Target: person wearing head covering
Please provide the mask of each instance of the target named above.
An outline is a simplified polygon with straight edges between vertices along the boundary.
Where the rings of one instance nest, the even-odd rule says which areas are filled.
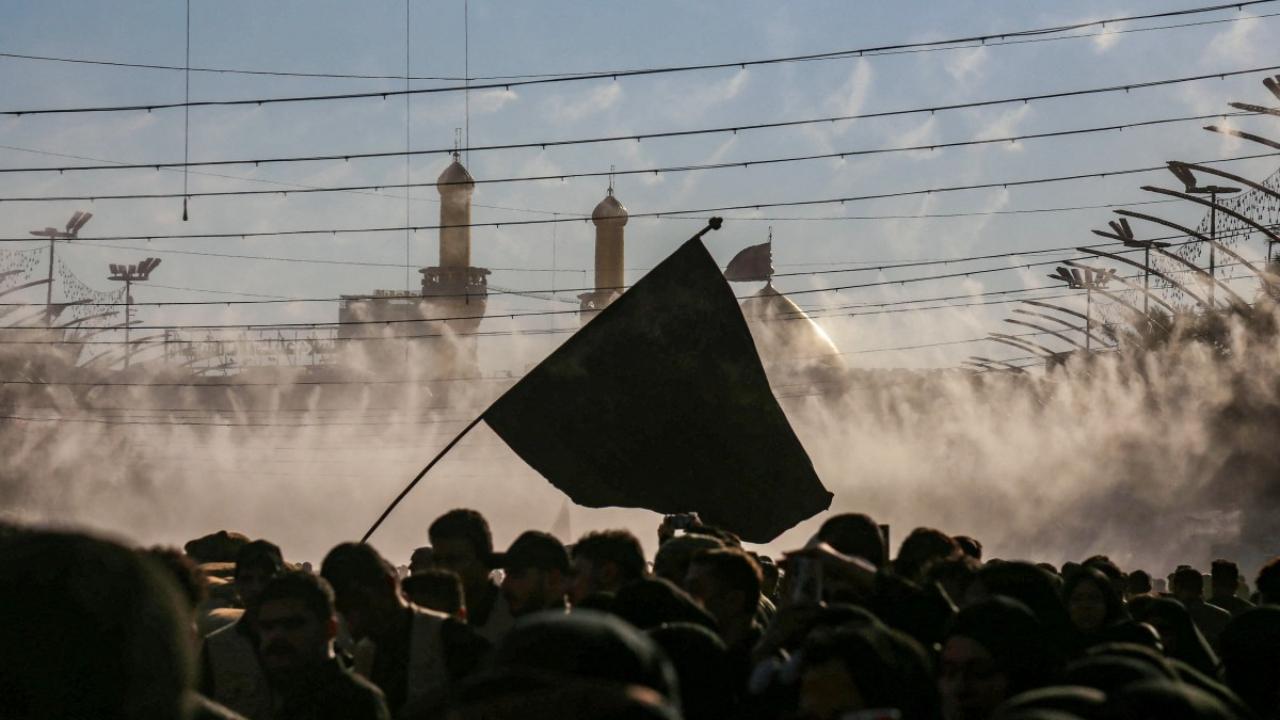
[[[1174,598],[1152,598],[1139,605],[1135,612],[1139,613],[1136,619],[1152,625],[1160,634],[1166,656],[1183,662],[1202,673],[1215,678],[1217,674],[1217,658],[1185,607]]]
[[[974,603],[957,614],[947,632],[941,655],[938,682],[944,715],[947,720],[987,720],[1001,703],[1017,694],[1047,684],[1057,662],[1042,625],[1026,606],[1011,598],[996,596]]]
[[[1073,626],[1076,631],[1078,647],[1085,647],[1110,639],[1108,631],[1129,618],[1115,584],[1101,572],[1093,567],[1086,566],[1080,568],[1064,581],[1062,596]]]
[[[939,700],[929,657],[922,646],[908,635],[874,622],[815,634],[800,651],[800,683],[798,709],[802,716],[816,720],[836,720],[850,713],[883,711],[905,720],[936,720],[939,712]]]
[[[1030,610],[1040,622],[1050,647],[1063,660],[1073,654],[1075,631],[1055,583],[1054,577],[1044,570],[1030,563],[1018,561],[993,561],[983,566],[967,591],[967,598],[969,602],[996,595],[1001,595],[1017,600]]]

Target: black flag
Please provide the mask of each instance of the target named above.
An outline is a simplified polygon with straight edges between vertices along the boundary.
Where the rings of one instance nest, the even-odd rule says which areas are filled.
[[[664,513],[697,512],[705,522],[735,532],[745,540],[761,544],[828,507],[833,496],[822,486],[806,453],[773,395],[746,323],[729,286],[700,240],[695,236],[562,345],[489,408],[482,417],[500,437],[533,468],[580,505],[638,507]]]

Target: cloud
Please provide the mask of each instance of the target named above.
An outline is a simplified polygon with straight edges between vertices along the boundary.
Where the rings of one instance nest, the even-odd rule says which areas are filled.
[[[966,84],[973,80],[979,79],[984,73],[989,55],[988,48],[984,46],[967,51],[960,51],[946,55],[948,60],[944,66],[947,73],[957,82]]]
[[[1103,54],[1110,50],[1120,40],[1120,36],[1112,27],[1104,27],[1101,32],[1096,35],[1092,42],[1093,48],[1096,54]]]
[[[870,63],[864,58],[860,58],[856,63],[846,83],[832,95],[827,98],[826,105],[843,115],[855,115],[861,112],[869,95],[873,82],[873,72]]]
[[[552,120],[564,123],[576,122],[612,107],[620,101],[623,95],[622,86],[614,81],[591,89],[586,93],[570,99],[562,95],[553,96],[544,103],[546,111]]]

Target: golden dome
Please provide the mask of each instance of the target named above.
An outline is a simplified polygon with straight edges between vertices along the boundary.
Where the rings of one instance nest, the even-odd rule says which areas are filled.
[[[629,217],[628,211],[611,192],[599,202],[592,212],[592,219],[594,223],[599,224],[607,222],[625,225]]]
[[[474,179],[456,157],[454,161],[442,172],[437,181],[439,192],[443,194],[449,191],[463,190],[470,191],[474,188]]]
[[[828,334],[792,300],[769,284],[741,303],[742,312],[749,325],[763,363],[772,376],[792,378],[799,376],[814,377],[830,374],[841,375],[846,367],[844,358]]]

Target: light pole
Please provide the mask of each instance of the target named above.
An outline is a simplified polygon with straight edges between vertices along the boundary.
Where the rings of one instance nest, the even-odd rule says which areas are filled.
[[[132,304],[131,285],[135,282],[148,280],[152,271],[161,263],[160,259],[148,257],[136,265],[109,264],[110,273],[108,280],[125,282],[125,316],[124,329],[125,335],[124,368],[129,369],[132,350],[130,343],[130,326],[132,322]]]
[[[1150,253],[1152,248],[1161,249],[1169,247],[1171,243],[1152,240],[1137,240],[1135,235],[1126,218],[1122,217],[1119,221],[1108,221],[1113,233],[1099,230],[1093,230],[1093,234],[1121,241],[1125,247],[1144,249],[1143,315],[1149,315],[1150,274]],[[1213,247],[1211,243],[1211,269]]]
[[[58,239],[69,240],[76,239],[79,231],[91,218],[94,214],[84,211],[76,211],[66,224],[64,232],[52,227],[47,227],[42,230],[29,231],[31,235],[49,238],[49,252],[48,271],[46,283],[46,327],[51,326],[53,318],[52,301],[53,273],[55,257],[55,244]]]
[[[1092,327],[1091,322],[1091,294],[1093,290],[1105,290],[1108,283],[1115,271],[1097,271],[1087,268],[1081,269],[1059,266],[1055,268],[1055,273],[1047,276],[1054,280],[1065,282],[1070,289],[1086,289],[1085,340],[1085,352],[1090,352],[1091,345],[1090,340]]]
[[[1169,163],[1167,167],[1184,185],[1184,189],[1187,194],[1210,194],[1210,230],[1209,237],[1215,244],[1217,240],[1216,232],[1217,194],[1232,194],[1240,192],[1241,188],[1233,186],[1217,185],[1210,185],[1202,186],[1197,184],[1195,176],[1186,166],[1175,163]],[[1215,289],[1214,282],[1216,278],[1215,265],[1216,267],[1215,247],[1211,242],[1209,256],[1209,273],[1210,277],[1209,294],[1209,304],[1213,306],[1215,298]]]

